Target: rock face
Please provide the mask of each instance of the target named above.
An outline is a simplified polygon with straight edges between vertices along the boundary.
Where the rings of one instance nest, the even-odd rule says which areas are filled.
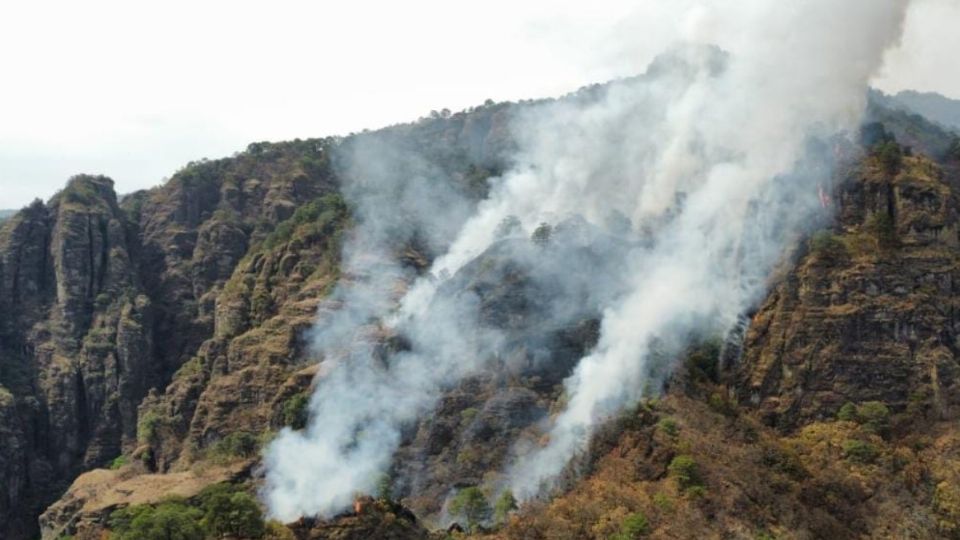
[[[892,173],[870,159],[853,172],[839,194],[836,230],[813,241],[812,252],[801,258],[794,270],[777,286],[755,316],[747,334],[739,381],[742,401],[760,407],[769,423],[790,429],[806,420],[832,417],[845,402],[883,401],[908,423],[923,420],[947,420],[960,415],[960,362],[957,355],[960,320],[957,315],[960,266],[957,220],[959,178],[925,159],[907,157],[901,169]]]
[[[188,469],[193,462],[220,459],[221,442],[229,435],[254,439],[286,423],[285,405],[303,397],[314,371],[304,358],[302,331],[312,323],[317,307],[338,279],[340,239],[350,214],[338,192],[351,155],[336,159],[330,148],[342,145],[339,139],[318,139],[278,144],[257,143],[231,158],[189,164],[162,186],[118,199],[108,178],[80,175],[48,203],[37,202],[0,224],[0,432],[5,450],[0,457],[0,538],[35,538],[38,516],[83,471],[108,465],[117,457],[136,462],[140,474]],[[508,106],[490,106],[477,111],[391,128],[379,134],[414,152],[430,154],[468,197],[480,196],[504,146]],[[45,537],[59,536],[83,504],[60,505],[43,521]],[[69,494],[77,502],[86,495]]]
[[[3,430],[8,434],[0,481],[7,488],[5,498],[0,501],[0,520],[7,525],[10,536],[22,535],[34,528],[19,510],[38,511],[81,470],[103,464],[120,454],[123,445],[132,441],[136,430],[135,408],[147,389],[153,346],[150,325],[150,300],[140,291],[130,255],[135,251],[128,216],[119,208],[110,180],[102,177],[78,176],[46,206],[38,202],[5,223],[0,238],[0,308],[5,315],[0,335],[0,361],[4,398]]]

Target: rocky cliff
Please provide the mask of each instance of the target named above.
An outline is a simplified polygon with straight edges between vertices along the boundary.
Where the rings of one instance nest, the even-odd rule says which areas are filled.
[[[48,203],[37,201],[3,223],[0,233],[0,427],[6,451],[0,457],[0,537],[31,538],[37,533],[37,517],[82,471],[110,466],[148,473],[184,469],[198,461],[228,460],[254,452],[245,446],[299,412],[285,403],[302,399],[313,369],[304,361],[302,332],[313,320],[318,304],[337,280],[340,240],[350,215],[341,197],[333,150],[340,139],[319,139],[278,144],[257,143],[230,158],[188,164],[161,187],[117,198],[111,179],[78,175]],[[384,130],[385,135],[428,150],[470,189],[476,189],[478,170],[496,165],[496,146],[504,144],[505,106],[490,106],[477,111]],[[57,537],[65,524],[48,518],[44,535]]]

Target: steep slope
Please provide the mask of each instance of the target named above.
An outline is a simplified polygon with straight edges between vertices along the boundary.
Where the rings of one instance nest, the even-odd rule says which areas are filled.
[[[836,196],[838,216],[834,228],[815,234],[751,319],[740,361],[717,374],[714,367],[715,352],[691,351],[662,400],[651,400],[617,418],[595,439],[585,463],[586,477],[555,498],[523,506],[493,538],[592,538],[744,538],[954,538],[960,536],[960,436],[956,422],[960,414],[960,368],[956,348],[956,282],[960,251],[956,229],[959,162],[938,165],[925,158],[907,156],[896,169],[887,168],[875,154],[850,169]]]

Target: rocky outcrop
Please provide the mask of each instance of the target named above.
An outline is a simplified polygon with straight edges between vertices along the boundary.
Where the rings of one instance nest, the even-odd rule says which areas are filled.
[[[0,280],[3,292],[0,297],[5,318],[0,334],[0,383],[6,396],[3,417],[9,461],[19,465],[0,470],[0,483],[8,487],[4,504],[0,504],[0,518],[12,538],[34,529],[32,522],[22,519],[44,507],[81,470],[103,464],[120,454],[124,445],[132,442],[136,428],[135,407],[144,394],[149,380],[152,349],[149,299],[142,295],[131,259],[133,251],[129,220],[117,203],[112,181],[103,177],[77,176],[47,205],[37,202],[7,222],[0,233]]]
[[[815,234],[810,250],[776,287],[755,315],[746,337],[743,360],[738,372],[740,399],[759,408],[770,423],[791,429],[806,420],[832,417],[845,402],[881,401],[901,415],[904,423],[955,418],[960,412],[960,363],[958,357],[957,285],[960,281],[960,252],[958,248],[956,179],[925,158],[908,157],[899,171],[889,172],[871,158],[851,174],[838,195],[838,222],[832,231]]]
[[[45,344],[23,356],[24,365],[42,366],[37,379],[47,405],[38,408],[38,417],[50,418],[64,434],[57,440],[45,432],[36,439],[56,441],[58,452],[67,453],[72,468],[59,473],[60,482],[35,476],[31,485],[53,486],[23,513],[25,525],[8,533],[16,539],[35,529],[29,517],[53,500],[79,471],[105,465],[120,454],[143,469],[135,474],[179,474],[199,463],[234,462],[237,445],[246,452],[289,421],[291,405],[302,399],[315,371],[305,357],[303,331],[312,324],[319,304],[338,279],[340,238],[350,216],[337,191],[355,156],[345,148],[337,165],[332,152],[343,143],[337,139],[318,139],[278,144],[257,143],[231,158],[189,164],[162,187],[126,196],[118,206],[104,178],[85,187],[88,199],[69,199],[69,215],[60,216],[41,204],[7,224],[18,237],[39,237],[9,257],[44,268],[28,272],[30,283],[13,285],[0,299],[37,316],[14,329],[22,336],[32,332]],[[497,165],[494,157],[506,120],[503,106],[491,106],[469,116],[464,114],[386,129],[383,136],[405,143],[412,151],[432,153],[462,190],[476,195],[485,189],[486,168]],[[43,518],[45,531],[70,531],[70,523],[90,523],[81,515],[92,490],[75,490]],[[0,417],[21,419],[0,429],[26,441],[25,425],[33,425],[14,407],[2,403]],[[44,290],[48,300],[38,308],[22,299],[22,290]],[[9,470],[16,472],[20,464],[40,463],[25,454],[11,458]],[[21,497],[6,508],[23,510],[26,504]],[[3,283],[24,279],[1,271]],[[113,242],[122,237],[126,242],[119,252]],[[37,392],[23,393],[26,404]],[[84,222],[81,210],[93,216]]]

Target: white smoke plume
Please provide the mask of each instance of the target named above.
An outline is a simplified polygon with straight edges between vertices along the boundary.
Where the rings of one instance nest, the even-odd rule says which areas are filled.
[[[764,292],[764,281],[787,247],[809,228],[820,211],[817,188],[829,181],[833,137],[856,128],[864,108],[868,81],[881,64],[884,51],[898,39],[907,0],[800,0],[788,3],[750,2],[690,1],[653,4],[684,42],[720,45],[677,47],[651,65],[646,75],[524,110],[514,124],[518,146],[513,168],[494,182],[489,197],[475,208],[434,180],[438,173],[420,161],[399,172],[381,148],[354,163],[374,163],[346,193],[356,207],[358,229],[345,250],[345,279],[336,296],[342,308],[320,318],[318,340],[326,364],[311,403],[311,422],[304,434],[285,430],[267,451],[265,497],[274,517],[288,520],[303,515],[331,515],[347,506],[356,492],[370,491],[400,443],[404,426],[429,410],[446,387],[482,369],[503,336],[477,323],[477,299],[468,294],[444,294],[441,275],[454,275],[497,242],[496,228],[509,216],[517,217],[528,235],[538,224],[579,216],[591,227],[609,229],[611,221],[629,222],[616,287],[599,282],[587,297],[602,317],[600,341],[566,381],[568,407],[552,422],[547,446],[521,449],[507,476],[515,493],[523,499],[539,494],[586,445],[596,424],[642,397],[651,377],[650,348],[656,340],[678,341],[698,329],[727,327]],[[399,284],[413,279],[395,259],[395,249],[414,238],[446,253],[434,260],[430,275],[419,279],[401,296]],[[384,352],[371,334],[404,335],[406,345]],[[583,302],[583,296],[569,296],[567,303]]]

